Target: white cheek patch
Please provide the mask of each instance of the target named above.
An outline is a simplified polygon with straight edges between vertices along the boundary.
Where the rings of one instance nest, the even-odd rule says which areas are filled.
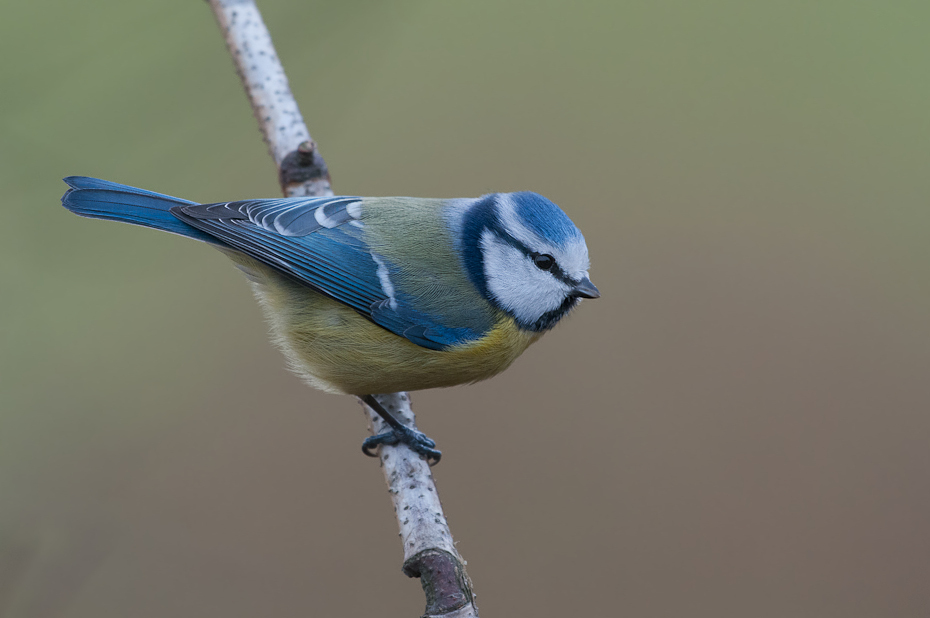
[[[509,312],[519,321],[525,323],[534,323],[547,312],[557,309],[563,302],[569,291],[569,287],[547,272],[541,270],[526,256],[518,249],[498,239],[492,232],[485,230],[481,238],[486,283],[489,291],[502,308]]]

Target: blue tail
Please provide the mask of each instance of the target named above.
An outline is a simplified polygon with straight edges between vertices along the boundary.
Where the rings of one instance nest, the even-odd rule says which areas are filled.
[[[62,198],[62,205],[69,210],[81,216],[125,222],[166,231],[224,247],[225,245],[213,237],[177,219],[168,211],[172,206],[196,204],[194,202],[99,179],[79,176],[73,176],[63,179],[71,187]]]

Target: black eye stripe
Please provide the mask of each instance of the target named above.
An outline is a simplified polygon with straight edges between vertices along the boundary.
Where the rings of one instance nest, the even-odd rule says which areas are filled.
[[[531,259],[535,256],[540,255],[509,234],[501,226],[497,225],[490,230],[496,233],[498,237],[505,241],[510,245],[520,250],[523,254]],[[547,272],[566,285],[573,287],[579,283],[570,278],[562,269],[554,258],[552,258],[552,264],[546,272]]]
[[[505,230],[498,220],[490,224],[485,224],[485,228],[492,232],[499,238],[517,249],[531,259],[535,256],[542,255],[529,249],[525,244],[515,238]],[[568,276],[560,267],[557,261],[553,257],[553,264],[546,272],[550,273],[553,277],[571,287],[573,287],[579,283]]]
[[[562,270],[557,263],[554,262],[553,266],[548,270],[555,278],[564,283],[570,286],[574,286],[576,283],[567,276]]]

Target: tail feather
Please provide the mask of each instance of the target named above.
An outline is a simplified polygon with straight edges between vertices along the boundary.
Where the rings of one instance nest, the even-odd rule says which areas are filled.
[[[63,179],[71,187],[62,198],[62,205],[74,213],[85,217],[119,221],[166,231],[224,247],[225,245],[213,237],[177,219],[168,211],[172,206],[196,204],[195,202],[94,178],[79,176],[73,176]]]

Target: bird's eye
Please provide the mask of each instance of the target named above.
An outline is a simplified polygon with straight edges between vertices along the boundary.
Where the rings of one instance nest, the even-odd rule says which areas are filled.
[[[533,256],[534,263],[539,269],[547,271],[551,269],[555,262],[554,258],[550,255],[546,254],[537,254]]]

